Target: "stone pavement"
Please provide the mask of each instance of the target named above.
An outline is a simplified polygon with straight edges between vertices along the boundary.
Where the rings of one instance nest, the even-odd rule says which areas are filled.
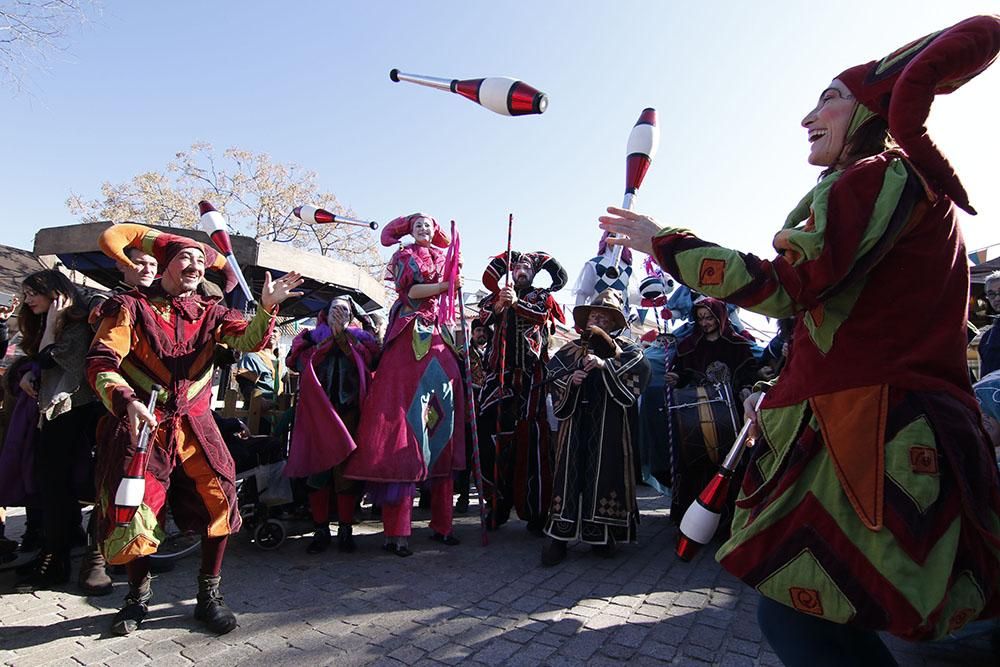
[[[717,566],[708,550],[686,565],[671,553],[674,533],[663,498],[640,486],[642,514],[639,545],[624,547],[615,559],[605,560],[576,545],[562,564],[550,569],[538,565],[542,541],[529,535],[517,520],[491,535],[488,548],[479,545],[478,515],[457,516],[456,533],[464,542],[453,548],[428,541],[427,514],[415,510],[414,556],[405,559],[382,552],[378,524],[366,521],[359,528],[359,552],[347,556],[332,550],[316,557],[305,554],[306,538],[292,538],[277,551],[261,552],[242,534],[232,539],[223,574],[223,588],[229,605],[239,614],[240,627],[219,639],[206,635],[192,619],[197,557],[188,557],[153,582],[154,602],[144,629],[125,639],[105,632],[128,586],[118,577],[113,595],[100,598],[79,597],[73,587],[31,595],[3,594],[0,600],[0,663],[26,667],[45,664],[171,667],[175,665],[416,665],[588,665],[621,664],[764,666],[780,664],[761,637],[755,618],[756,595]],[[987,637],[918,645],[893,640],[890,644],[901,665],[996,665]],[[0,572],[0,591],[10,591],[14,574]],[[13,516],[10,535],[20,535],[19,516]]]

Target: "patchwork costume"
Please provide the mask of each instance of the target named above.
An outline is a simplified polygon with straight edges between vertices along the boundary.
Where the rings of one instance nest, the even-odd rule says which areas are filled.
[[[435,235],[427,247],[415,243],[397,250],[388,265],[398,296],[390,311],[381,362],[362,411],[357,440],[364,443],[347,461],[345,477],[375,483],[367,485],[369,495],[382,506],[386,537],[404,539],[411,534],[410,512],[417,482],[432,481],[432,530],[440,536],[451,536],[453,473],[465,469],[465,401],[462,383],[463,372],[451,332],[438,322],[438,295],[417,299],[408,295],[412,287],[443,281],[446,249],[451,241],[432,219]],[[411,225],[423,215],[415,214],[395,219],[382,230],[381,243],[390,247],[411,232]]]
[[[331,493],[335,493],[338,521],[338,542],[341,551],[354,551],[352,528],[355,503],[363,485],[343,477],[344,461],[358,445],[354,439],[380,350],[376,336],[360,328],[346,327],[338,334],[334,334],[326,323],[326,309],[317,316],[320,326],[300,333],[293,341],[286,364],[300,373],[300,397],[296,407],[296,416],[287,471],[288,476],[308,476],[310,507],[316,531],[309,553],[323,552],[330,541],[329,520]],[[355,311],[353,300],[342,298]]]
[[[213,358],[218,343],[246,352],[260,349],[270,337],[275,315],[261,307],[249,323],[239,311],[226,307],[216,299],[197,295],[180,297],[168,294],[158,283],[111,297],[100,307],[101,323],[87,358],[87,374],[89,382],[112,415],[105,417],[99,430],[99,456],[97,509],[102,536],[101,549],[111,564],[129,563],[155,552],[164,535],[163,524],[168,502],[177,527],[200,534],[218,548],[216,570],[220,564],[226,538],[240,529],[233,461],[211,414]],[[134,399],[146,404],[154,384],[161,386],[155,408],[158,426],[150,441],[143,500],[128,526],[115,525],[112,509],[117,488],[136,449],[129,436],[127,408]],[[128,223],[112,227],[102,235],[102,248],[114,259],[129,244],[157,257],[163,267],[181,250],[192,247],[204,253],[207,266],[222,269],[226,259],[196,241]],[[143,590],[148,601],[148,577]],[[214,576],[217,595],[218,572]]]
[[[770,261],[708,243],[684,229],[665,228],[653,239],[656,258],[673,276],[693,289],[771,317],[795,317],[793,344],[781,376],[767,393],[759,418],[763,436],[753,449],[732,525],[732,536],[716,554],[722,565],[763,595],[812,617],[914,639],[936,639],[971,620],[1000,613],[1000,495],[996,470],[971,390],[966,365],[966,325],[969,273],[954,206],[972,211],[963,187],[922,126],[935,93],[950,92],[988,66],[1000,48],[1000,19],[983,15],[915,41],[885,59],[849,69],[838,77],[859,101],[849,134],[873,116],[883,117],[900,148],[869,157],[824,176],[791,213],[773,243],[779,255]],[[935,313],[935,326],[886,330],[887,323],[909,320],[915,312]]]
[[[612,337],[613,348],[602,369],[594,368],[579,385],[572,385],[570,373],[579,366],[587,351],[582,341],[569,342],[560,349],[549,363],[549,372],[554,375],[555,414],[559,421],[553,490],[545,534],[562,543],[577,540],[590,544],[612,546],[617,542],[634,542],[639,515],[636,503],[636,469],[631,435],[638,426],[631,421],[632,409],[649,380],[649,365],[637,344],[625,338]],[[584,329],[591,308],[618,310],[618,329],[626,326],[620,298],[611,290],[601,293],[590,305],[577,306],[573,312],[578,331]]]
[[[566,318],[552,294],[566,285],[566,271],[553,257],[541,252],[526,254],[512,252],[510,259],[511,265],[523,262],[530,263],[535,274],[543,270],[551,275],[552,284],[549,288],[517,287],[517,302],[496,312],[500,289],[499,280],[507,271],[505,255],[494,256],[483,275],[484,286],[493,293],[481,301],[479,319],[495,331],[485,366],[486,374],[478,405],[477,418],[483,478],[487,485],[486,497],[490,504],[490,527],[495,528],[507,521],[512,507],[516,509],[518,517],[528,522],[529,528],[540,532],[548,505],[552,482],[550,438],[546,409],[545,367],[549,360],[548,348],[550,327]]]

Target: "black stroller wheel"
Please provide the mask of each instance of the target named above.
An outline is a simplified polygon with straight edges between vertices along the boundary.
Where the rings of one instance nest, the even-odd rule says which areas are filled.
[[[281,546],[285,540],[287,533],[284,523],[275,519],[266,519],[255,528],[253,536],[255,545],[262,550],[274,550]]]

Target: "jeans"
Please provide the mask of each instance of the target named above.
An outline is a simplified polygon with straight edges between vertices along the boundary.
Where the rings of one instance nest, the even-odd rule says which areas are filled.
[[[876,632],[863,630],[847,625],[835,623],[799,612],[778,602],[762,596],[758,608],[758,624],[767,641],[786,667],[895,667],[897,663]]]

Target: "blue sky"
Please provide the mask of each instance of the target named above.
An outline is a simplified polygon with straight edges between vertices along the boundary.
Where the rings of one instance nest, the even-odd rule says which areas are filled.
[[[638,209],[729,246],[768,255],[771,236],[819,173],[805,162],[808,146],[800,120],[832,77],[847,67],[880,57],[903,43],[975,13],[998,11],[998,2],[961,0],[715,3],[554,1],[545,3],[221,2],[135,3],[105,0],[102,12],[77,31],[45,70],[34,71],[26,92],[0,88],[0,122],[4,159],[0,161],[0,242],[30,249],[37,228],[76,223],[63,203],[71,192],[94,198],[103,181],[121,182],[145,170],[158,170],[195,140],[269,153],[276,161],[293,162],[318,172],[320,185],[364,217],[383,221],[418,210],[459,222],[469,276],[479,276],[488,256],[504,249],[507,212],[515,214],[514,247],[548,250],[564,263],[572,277],[597,248],[596,216],[622,199],[625,143],[639,112],[648,105],[659,109],[662,144],[639,195]],[[938,99],[930,120],[931,134],[954,162],[981,216],[962,220],[970,249],[1000,240],[1000,195],[993,156],[1000,154],[996,121],[1000,100],[1000,67],[995,67],[951,97]],[[392,68],[450,78],[507,75],[524,80],[549,94],[550,108],[543,116],[503,118],[453,95],[388,81]]]

